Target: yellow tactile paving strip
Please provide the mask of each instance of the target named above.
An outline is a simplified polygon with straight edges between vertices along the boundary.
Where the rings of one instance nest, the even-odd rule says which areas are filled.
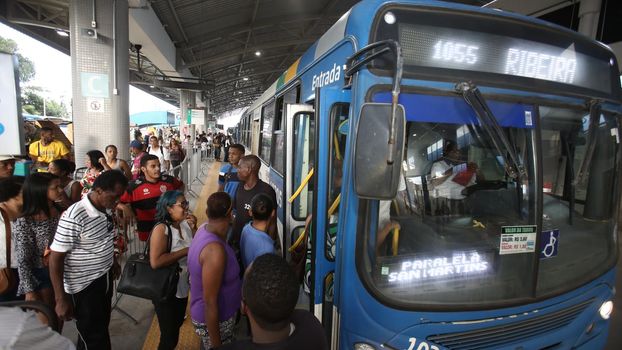
[[[205,184],[197,200],[195,209],[193,213],[198,219],[198,223],[203,223],[207,218],[205,213],[206,209],[206,203],[207,199],[212,193],[217,191],[218,187],[217,180],[221,162],[213,162],[210,166],[207,177],[205,179]],[[187,309],[187,317],[181,328],[178,342],[177,349],[182,350],[194,350],[200,348],[200,342],[199,338],[194,332],[189,313]],[[160,333],[157,318],[154,314],[151,326],[144,341],[143,350],[156,350],[159,343]]]

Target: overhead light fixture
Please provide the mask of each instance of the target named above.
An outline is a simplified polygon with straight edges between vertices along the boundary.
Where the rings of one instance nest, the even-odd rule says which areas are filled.
[[[250,79],[247,77],[243,77],[244,82],[245,81],[248,81]]]
[[[66,37],[70,36],[68,35],[70,34],[66,31],[61,29],[57,29],[56,32],[59,36]]]
[[[154,85],[150,85],[151,90],[152,89],[156,87]]]
[[[255,56],[260,57],[262,55],[261,51],[257,50],[256,52],[255,50]]]

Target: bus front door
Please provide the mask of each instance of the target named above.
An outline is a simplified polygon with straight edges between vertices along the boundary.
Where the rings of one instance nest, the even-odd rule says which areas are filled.
[[[311,235],[311,246],[312,288],[311,299],[315,316],[321,321],[331,344],[331,348],[336,348],[338,338],[339,316],[338,304],[334,301],[338,296],[338,278],[335,266],[339,249],[339,220],[344,158],[347,152],[346,147],[349,128],[348,121],[351,97],[350,90],[343,90],[339,87],[326,87],[316,91],[316,110],[318,114],[318,121],[316,126],[317,148],[315,152],[317,161],[315,169],[314,186],[317,189],[313,203],[313,215]]]

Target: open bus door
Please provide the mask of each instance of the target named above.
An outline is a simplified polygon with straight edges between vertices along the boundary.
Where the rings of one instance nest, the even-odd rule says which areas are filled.
[[[312,207],[313,189],[310,185],[314,163],[313,161],[315,145],[315,115],[313,106],[302,104],[286,104],[286,122],[287,132],[286,149],[287,179],[285,183],[285,198],[289,200],[285,206],[284,238],[284,255],[287,261],[292,261],[292,250],[294,255],[299,251],[298,256],[293,260],[300,260],[300,264],[304,264],[304,256],[307,250],[302,241],[305,227],[305,220]]]
[[[316,137],[318,146],[315,151],[317,161],[315,169],[314,184],[316,191],[313,202],[313,215],[311,235],[311,302],[315,316],[322,322],[332,349],[337,343],[339,322],[338,305],[335,301],[338,296],[338,277],[335,266],[339,247],[338,239],[339,219],[344,158],[346,154],[346,149],[349,125],[348,121],[350,107],[351,95],[350,90],[344,90],[340,87],[316,89],[316,109],[319,121],[316,125]]]

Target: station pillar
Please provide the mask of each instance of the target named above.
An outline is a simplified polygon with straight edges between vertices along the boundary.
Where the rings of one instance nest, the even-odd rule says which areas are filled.
[[[579,19],[579,23],[578,32],[579,32],[591,38],[596,38],[602,2],[602,0],[580,0],[579,13],[578,15]]]
[[[103,152],[106,145],[111,144],[118,146],[119,158],[129,159],[129,151],[128,147],[130,138],[129,121],[129,54],[128,23],[128,0],[100,0],[96,1],[70,0],[70,10],[69,14],[71,38],[72,88],[72,101],[74,136],[74,147],[77,167],[83,166],[87,151],[95,149]]]

